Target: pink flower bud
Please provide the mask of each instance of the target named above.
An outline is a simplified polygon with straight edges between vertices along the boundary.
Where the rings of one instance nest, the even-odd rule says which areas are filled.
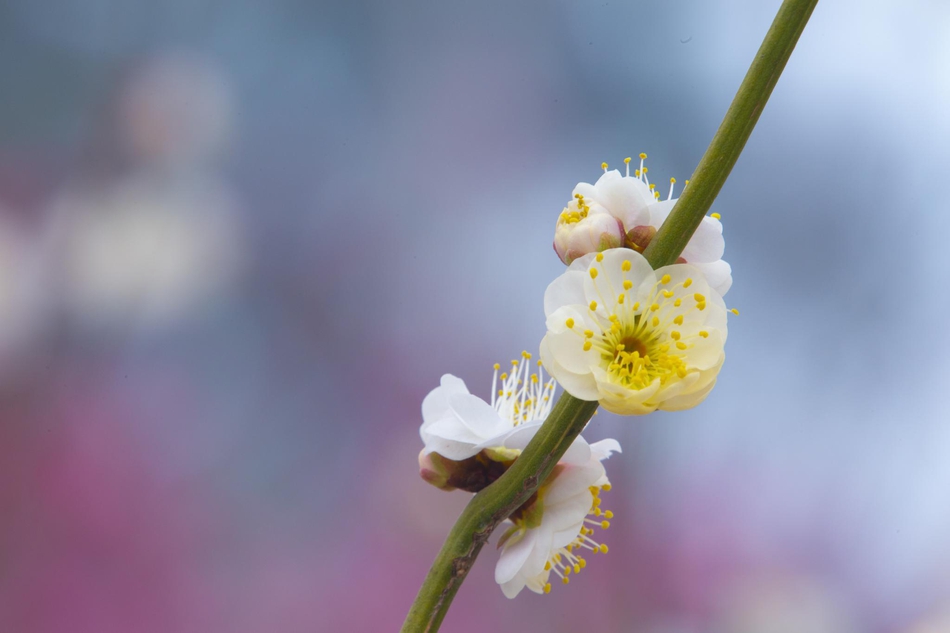
[[[621,246],[625,237],[621,222],[609,214],[597,203],[590,204],[581,196],[577,196],[562,212],[556,226],[554,248],[562,262],[569,265],[573,260],[589,253],[602,251]]]

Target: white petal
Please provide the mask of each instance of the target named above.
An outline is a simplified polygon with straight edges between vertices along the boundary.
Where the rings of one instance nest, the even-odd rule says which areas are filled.
[[[594,378],[590,373],[578,374],[570,372],[561,366],[553,355],[549,347],[549,335],[545,335],[540,344],[540,358],[544,367],[550,375],[554,377],[558,383],[566,392],[579,399],[590,401],[595,401],[599,399],[599,394]]]
[[[479,439],[486,439],[502,433],[512,426],[510,422],[504,421],[493,407],[481,399],[471,394],[455,394],[449,398],[449,406],[461,422],[475,434]]]
[[[598,461],[590,465],[580,466],[568,466],[561,469],[559,471],[550,483],[546,483],[544,487],[543,499],[546,506],[558,504],[585,491],[590,494],[588,488],[600,475],[603,469]]]
[[[528,530],[519,538],[517,534],[507,541],[503,547],[495,571],[495,581],[500,584],[508,582],[520,572],[535,545],[538,535],[537,530]]]
[[[546,316],[565,306],[585,304],[584,285],[584,273],[578,271],[568,270],[549,284],[544,295],[544,308]]]
[[[621,453],[622,451],[619,442],[614,439],[608,438],[590,445],[591,455],[594,459],[602,461],[610,457],[613,452]]]
[[[726,261],[720,260],[710,263],[697,263],[695,265],[705,276],[710,287],[716,291],[720,296],[724,296],[731,287],[732,283],[731,267]]]
[[[426,453],[436,452],[449,459],[460,460],[473,456],[480,451],[475,446],[484,439],[476,435],[456,417],[452,415],[448,415],[441,420],[434,423],[427,429],[424,438]]]
[[[658,230],[666,220],[678,199],[673,199],[654,202],[649,207],[649,213],[650,215],[649,224]]]
[[[720,222],[712,217],[705,216],[683,251],[682,256],[688,263],[694,264],[715,262],[723,256],[725,245],[722,233],[722,226]]]
[[[507,582],[500,585],[504,595],[511,600],[516,597],[526,585],[526,580],[524,576],[519,575]]]
[[[649,281],[650,285],[655,278],[654,272],[643,256],[630,248],[604,250],[602,262],[593,261],[590,266],[598,271],[596,278],[591,278],[589,271],[583,279],[586,302],[598,301],[598,313],[608,315],[616,311],[618,297],[622,292],[628,296]],[[625,291],[622,283],[626,280],[631,281],[633,285],[630,291]],[[630,262],[631,269],[625,272],[622,268],[625,262]]]
[[[592,366],[600,364],[600,351],[594,347],[584,351],[585,340],[580,332],[568,330],[560,332],[549,331],[545,338],[548,342],[549,350],[555,357],[559,365],[569,372],[577,374],[589,373]],[[582,330],[586,324],[579,326],[575,325],[575,330]],[[554,377],[559,380],[557,375],[551,372]],[[560,315],[562,311],[558,311],[555,315]]]
[[[423,423],[420,431],[424,430],[430,425],[445,416],[449,409],[448,397],[457,393],[469,393],[465,384],[462,380],[450,374],[444,374],[441,379],[441,385],[432,390],[424,399],[422,405],[422,411]]]
[[[611,215],[621,221],[626,232],[637,226],[647,225],[650,219],[649,204],[654,198],[648,186],[637,178],[627,177],[619,177],[619,172],[614,171],[617,177],[608,177],[611,172],[602,176],[595,185],[596,199]]]

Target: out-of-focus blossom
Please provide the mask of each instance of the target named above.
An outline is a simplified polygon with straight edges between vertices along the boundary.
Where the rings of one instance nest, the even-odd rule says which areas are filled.
[[[88,194],[74,193],[63,196],[54,209],[56,241],[60,246],[63,268],[64,301],[67,311],[81,323],[96,326],[136,323],[149,327],[168,325],[227,293],[240,269],[241,232],[235,212],[235,204],[227,188],[212,182],[170,182],[144,176],[117,184],[109,190]]]
[[[233,126],[233,109],[229,87],[219,72],[206,59],[183,52],[166,52],[147,62],[132,79],[120,96],[120,137],[135,159],[150,164],[179,165],[190,166],[209,158],[229,140]]]
[[[582,437],[578,437],[550,475],[530,500],[508,518],[510,525],[499,541],[502,551],[495,570],[495,578],[508,598],[514,598],[525,587],[536,593],[548,593],[551,589],[549,578],[552,572],[566,585],[572,572],[578,574],[587,564],[584,553],[607,553],[607,546],[593,539],[594,526],[607,529],[614,513],[601,508],[600,490],[610,490],[610,484],[601,461],[607,459],[612,452],[621,452],[616,440],[608,439],[589,445]],[[511,448],[524,448],[533,434],[520,434]]]
[[[49,320],[51,295],[47,275],[48,271],[39,240],[16,223],[10,214],[0,207],[0,379],[29,361],[29,353]]]
[[[711,392],[725,357],[723,349],[727,334],[726,308],[721,297],[709,287],[702,273],[693,266],[678,264],[653,270],[642,255],[631,249],[621,248],[584,256],[573,263],[568,270],[548,286],[544,299],[548,331],[541,344],[541,358],[544,366],[569,393],[584,400],[598,400],[607,410],[624,415],[644,414],[658,409],[677,410],[694,407]]]

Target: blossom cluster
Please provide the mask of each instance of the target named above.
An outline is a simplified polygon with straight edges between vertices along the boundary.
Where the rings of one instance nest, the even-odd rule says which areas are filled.
[[[420,472],[424,480],[441,489],[478,492],[500,478],[519,457],[551,411],[556,385],[575,398],[598,402],[605,410],[622,415],[643,415],[658,410],[676,411],[696,406],[711,393],[723,364],[729,312],[722,297],[732,285],[731,268],[723,261],[724,243],[718,213],[704,219],[675,264],[654,270],[642,254],[676,203],[673,178],[665,201],[647,179],[646,154],[640,154],[640,168],[625,175],[606,169],[596,184],[579,183],[556,223],[554,248],[568,268],[548,286],[543,298],[547,332],[541,342],[536,372],[532,372],[532,355],[524,351],[505,373],[495,364],[489,402],[470,393],[462,380],[448,373],[422,403]],[[536,492],[510,515],[498,544],[501,551],[494,576],[506,596],[513,597],[526,587],[537,593],[549,593],[554,579],[564,584],[587,566],[587,555],[607,552],[607,545],[595,538],[596,529],[607,529],[614,514],[602,507],[601,493],[612,489],[602,462],[621,447],[613,438],[591,444],[578,435]]]

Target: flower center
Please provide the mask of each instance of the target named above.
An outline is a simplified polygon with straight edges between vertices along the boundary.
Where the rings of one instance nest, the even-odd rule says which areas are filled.
[[[500,365],[495,363],[492,385],[492,406],[504,420],[510,420],[514,426],[546,418],[553,404],[552,399],[556,383],[553,378],[545,381],[541,362],[537,361],[538,373],[530,373],[530,361],[533,355],[523,350],[520,359],[511,360],[512,368],[511,373],[504,372],[499,375]],[[499,377],[502,385],[497,389]]]

